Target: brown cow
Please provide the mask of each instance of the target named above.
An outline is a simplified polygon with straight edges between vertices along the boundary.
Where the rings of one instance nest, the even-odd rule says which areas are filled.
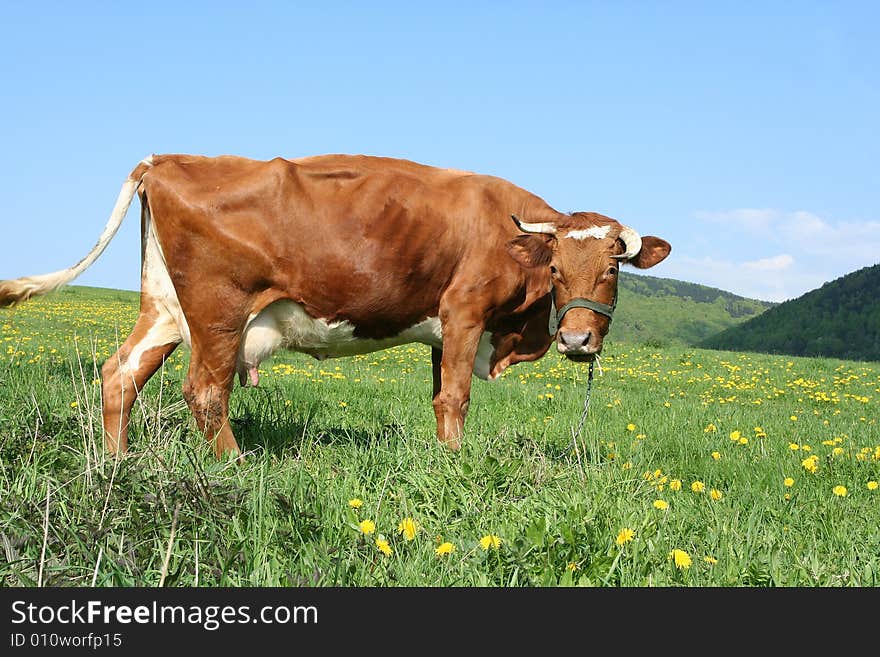
[[[258,364],[281,347],[309,354],[319,359],[365,353],[413,341],[431,345],[437,437],[454,450],[459,447],[469,402],[472,374],[494,380],[512,363],[540,358],[556,337],[558,351],[575,360],[591,360],[601,351],[616,299],[619,263],[647,269],[667,257],[671,245],[656,237],[646,237],[610,218],[594,213],[560,214],[540,198],[500,178],[386,158],[342,155],[259,161],[230,156],[153,155],[139,163],[124,184],[106,228],[92,251],[74,267],[48,274],[0,282],[0,306],[10,305],[68,284],[98,258],[119,227],[136,192],[141,197],[142,277],[140,314],[130,335],[102,367],[103,417],[106,448],[115,455],[126,450],[129,415],[138,392],[182,341],[191,347],[191,361],[184,385],[184,398],[217,456],[240,450],[228,422],[228,401],[236,373],[241,383],[258,384]]]

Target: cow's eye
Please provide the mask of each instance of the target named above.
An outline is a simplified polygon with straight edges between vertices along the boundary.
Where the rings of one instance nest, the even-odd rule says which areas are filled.
[[[554,266],[552,266],[551,264],[550,269],[551,274],[555,274],[554,275],[558,273],[558,269]]]
[[[611,267],[608,271],[607,273],[609,276],[613,276],[617,275],[618,270],[614,267]]]

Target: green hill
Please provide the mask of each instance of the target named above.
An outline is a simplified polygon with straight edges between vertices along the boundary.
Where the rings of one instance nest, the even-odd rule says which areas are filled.
[[[674,280],[621,272],[618,304],[609,337],[610,341],[694,345],[708,337],[758,315],[775,304],[745,298],[711,287]],[[131,305],[132,311],[137,309],[139,292],[80,286],[68,286],[52,294],[53,299],[75,302],[112,302],[118,306]]]
[[[835,357],[851,360],[880,361],[880,264],[858,270],[828,283],[796,299],[787,301],[748,321],[739,326],[730,328],[701,342],[699,346],[719,349],[805,356]]]
[[[761,314],[776,304],[745,298],[719,289],[692,283],[625,272],[620,272],[619,299],[610,335],[614,341],[694,345],[709,337]]]

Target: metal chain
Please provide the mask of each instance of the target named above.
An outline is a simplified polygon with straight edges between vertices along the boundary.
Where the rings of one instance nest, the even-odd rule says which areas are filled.
[[[585,397],[583,410],[576,433],[572,437],[575,442],[579,437],[588,413],[591,398],[594,367],[594,361],[590,361],[588,371],[588,376],[586,396]]]

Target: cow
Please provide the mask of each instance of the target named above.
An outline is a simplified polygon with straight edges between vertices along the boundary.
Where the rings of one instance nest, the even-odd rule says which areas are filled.
[[[235,156],[164,154],[144,158],[126,178],[107,224],[94,248],[76,265],[53,273],[0,281],[0,307],[13,305],[70,283],[98,258],[119,228],[136,193],[141,207],[141,309],[130,335],[102,367],[102,417],[106,451],[120,457],[127,449],[130,412],[139,391],[181,342],[192,350],[182,393],[198,426],[219,458],[241,454],[228,420],[228,401],[237,375],[240,385],[258,385],[260,363],[282,347],[321,359],[361,354],[413,342],[431,346],[436,437],[452,450],[460,448],[473,376],[494,381],[510,364],[542,358],[555,340],[558,352],[575,361],[591,361],[601,352],[616,303],[620,264],[649,269],[669,256],[671,245],[595,212],[560,213],[537,196],[501,178],[384,157],[336,154],[262,161]]]

